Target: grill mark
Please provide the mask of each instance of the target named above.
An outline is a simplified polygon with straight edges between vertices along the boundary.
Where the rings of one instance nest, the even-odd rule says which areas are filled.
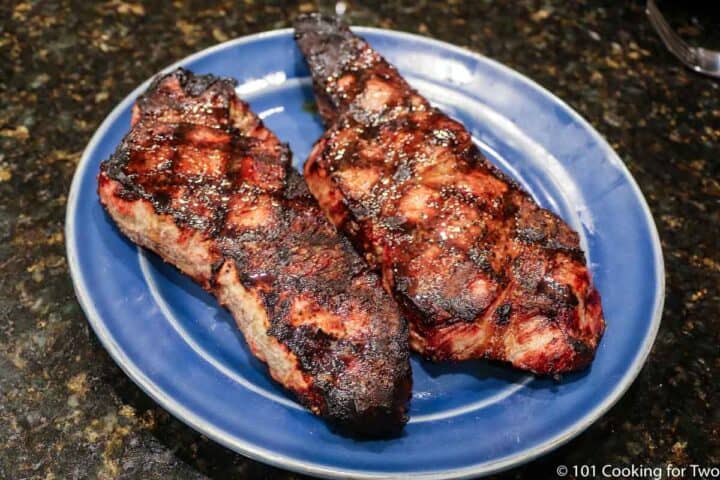
[[[311,14],[297,19],[295,37],[310,67],[316,91],[323,91],[323,101],[332,104],[332,109],[321,111],[328,128],[306,164],[306,179],[325,212],[342,211],[345,215],[328,215],[362,253],[377,259],[377,251],[384,252],[380,260],[370,263],[383,273],[385,286],[391,288],[422,340],[414,344],[428,357],[441,357],[435,345],[463,344],[463,324],[474,323],[488,331],[486,344],[443,353],[456,360],[468,354],[502,360],[514,359],[515,366],[546,374],[583,368],[593,357],[577,350],[567,339],[557,336],[557,353],[547,352],[540,347],[525,355],[523,345],[513,343],[513,338],[536,339],[561,324],[570,337],[576,337],[593,353],[605,328],[597,293],[591,285],[577,234],[554,214],[539,207],[517,184],[484,157],[463,126],[434,108],[411,88],[396,70],[336,18]],[[349,168],[366,167],[368,163],[379,169],[381,180],[367,194],[358,195],[342,176]],[[481,281],[472,295],[459,291],[445,272],[455,272],[469,259]],[[439,199],[422,205],[418,216],[401,203],[410,188],[422,186],[440,193]],[[549,320],[536,335],[523,335],[523,328],[540,316]],[[504,303],[481,310],[500,291],[507,297]],[[429,291],[418,294],[414,289],[423,282],[435,282]],[[584,308],[586,324],[580,325],[575,319]],[[478,277],[467,275],[467,291]],[[327,195],[328,190],[342,193],[339,199]],[[437,263],[442,256],[456,259],[448,263]],[[373,158],[373,151],[383,151],[383,159]],[[591,297],[592,305],[579,301]],[[322,177],[317,172],[333,172]],[[427,256],[436,248],[440,253]]]
[[[297,392],[302,403],[342,427],[368,434],[395,434],[407,420],[406,403],[409,398],[410,372],[407,345],[407,328],[390,297],[384,294],[379,280],[323,216],[299,175],[290,167],[290,153],[235,96],[232,81],[208,77],[199,78],[182,69],[155,80],[149,91],[140,98],[133,128],[115,152],[101,167],[100,182],[115,181],[121,186],[118,198],[148,201],[157,215],[170,215],[183,232],[200,232],[220,258],[212,263],[205,287],[214,291],[223,267],[230,261],[237,267],[239,284],[261,300],[269,317],[268,334],[282,343],[298,360],[300,369],[312,380],[311,391]],[[356,336],[340,338],[305,325],[294,327],[288,317],[290,306],[301,297],[311,297],[318,305],[347,322],[357,322]],[[200,147],[206,155],[228,155],[219,175],[191,174],[181,171],[180,152],[191,154]],[[234,200],[250,205],[250,213],[262,213],[259,205],[271,205],[275,210],[255,226],[228,229],[230,203]],[[161,169],[143,170],[143,159],[161,147],[170,149],[172,161]],[[186,105],[199,105],[208,96],[211,107],[189,111]],[[229,119],[231,108],[237,117],[234,124]],[[243,131],[232,125],[243,125]]]

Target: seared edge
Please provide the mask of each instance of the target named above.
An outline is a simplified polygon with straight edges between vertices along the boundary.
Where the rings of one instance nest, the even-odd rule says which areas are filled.
[[[441,113],[415,92],[391,65],[335,18],[312,14],[297,19],[295,37],[311,69],[321,113],[329,128],[314,148],[305,166],[306,182],[331,221],[344,231],[371,264],[382,272],[385,287],[394,294],[411,323],[411,347],[431,358],[459,360],[482,357],[511,362],[514,366],[538,373],[556,374],[583,368],[591,361],[605,327],[599,295],[592,286],[577,234],[554,214],[537,206],[525,192],[484,158],[463,126]]]
[[[136,243],[154,251],[202,284],[232,312],[254,355],[268,364],[271,377],[295,393],[305,406],[352,433],[378,435],[397,433],[405,422],[411,382],[407,346],[407,328],[391,299],[382,291],[379,281],[325,219],[297,174],[289,166],[289,151],[235,95],[232,81],[179,70],[156,80],[146,94],[139,99],[133,116],[134,126],[114,155],[102,165],[99,180],[100,200],[123,232]]]

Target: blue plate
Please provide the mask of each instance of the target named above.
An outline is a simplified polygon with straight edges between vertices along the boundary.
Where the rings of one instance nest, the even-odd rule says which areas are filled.
[[[91,139],[75,175],[68,203],[66,227],[67,251],[77,296],[96,334],[121,368],[158,403],[198,431],[240,453],[274,465],[314,475],[364,478],[394,476],[430,478],[468,477],[495,472],[538,457],[574,437],[602,415],[618,400],[640,371],[658,329],[664,294],[663,260],[656,229],[643,196],[620,159],[592,127],[558,98],[523,76],[491,60],[456,47],[419,36],[359,27],[359,33],[398,67],[414,87],[468,127],[481,149],[499,166],[520,182],[540,204],[558,213],[580,233],[596,285],[601,293],[608,326],[591,369],[555,382],[479,361],[450,366],[412,359],[414,382],[410,421],[402,437],[390,440],[358,441],[332,433],[323,421],[308,413],[267,376],[264,366],[252,357],[228,313],[196,285],[153,255],[138,249],[120,234],[97,202],[96,179],[100,162],[111,154],[129,128],[131,104],[149,83],[141,85],[113,110]],[[239,80],[239,93],[292,148],[298,169],[323,130],[317,116],[306,107],[313,98],[307,69],[288,29],[233,40],[195,54],[177,63],[198,72],[230,76]]]

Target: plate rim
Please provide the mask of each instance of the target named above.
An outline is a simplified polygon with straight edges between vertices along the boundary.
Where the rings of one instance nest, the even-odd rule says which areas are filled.
[[[90,155],[96,148],[107,131],[120,115],[149,85],[153,78],[197,59],[228,48],[270,38],[292,35],[293,28],[282,28],[239,37],[211,46],[187,56],[162,69],[130,92],[105,118],[87,144],[73,175],[67,202],[64,233],[69,269],[75,293],[83,312],[101,343],[119,367],[146,393],[183,423],[232,450],[260,462],[306,474],[329,478],[336,477],[366,479],[373,478],[407,478],[408,473],[375,471],[339,468],[283,455],[243,440],[203,420],[157,387],[118,346],[99,315],[83,278],[77,258],[75,218],[81,181],[89,165]],[[607,160],[618,168],[628,181],[634,194],[638,199],[649,229],[657,278],[653,318],[642,346],[636,354],[634,360],[612,392],[596,407],[584,415],[570,427],[534,447],[508,456],[454,469],[410,473],[411,478],[426,479],[454,479],[490,475],[531,461],[563,445],[584,431],[616,404],[636,379],[646,362],[660,327],[665,297],[665,269],[662,247],[656,224],[646,199],[632,174],[609,143],[591,124],[566,102],[532,79],[498,61],[473,51],[436,39],[406,32],[372,27],[360,27],[352,26],[352,30],[360,34],[373,33],[428,44],[474,58],[478,62],[487,64],[558,103],[571,117],[588,131],[590,135],[608,154]]]

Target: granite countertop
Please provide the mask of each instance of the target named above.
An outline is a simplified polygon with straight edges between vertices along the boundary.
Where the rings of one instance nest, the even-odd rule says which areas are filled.
[[[152,73],[194,51],[237,36],[286,26],[299,11],[332,10],[335,3],[273,1],[269,6],[258,0],[130,3],[118,0],[99,2],[69,1],[2,2],[0,6],[0,333],[0,478],[295,478],[300,477],[246,459],[205,438],[165,412],[123,374],[94,337],[75,298],[65,257],[63,223],[70,180],[82,151],[94,130],[115,104]],[[524,73],[564,99],[604,135],[626,163],[648,199],[661,235],[667,271],[667,297],[662,325],[648,363],[623,399],[605,416],[572,442],[538,461],[502,475],[512,479],[529,475],[554,478],[557,464],[720,464],[720,157],[720,83],[685,70],[666,52],[644,17],[642,2],[531,0],[513,2],[392,0],[353,3],[347,12],[353,23],[415,32],[464,46],[493,58]],[[671,16],[685,37],[718,44],[718,31],[680,12]]]

